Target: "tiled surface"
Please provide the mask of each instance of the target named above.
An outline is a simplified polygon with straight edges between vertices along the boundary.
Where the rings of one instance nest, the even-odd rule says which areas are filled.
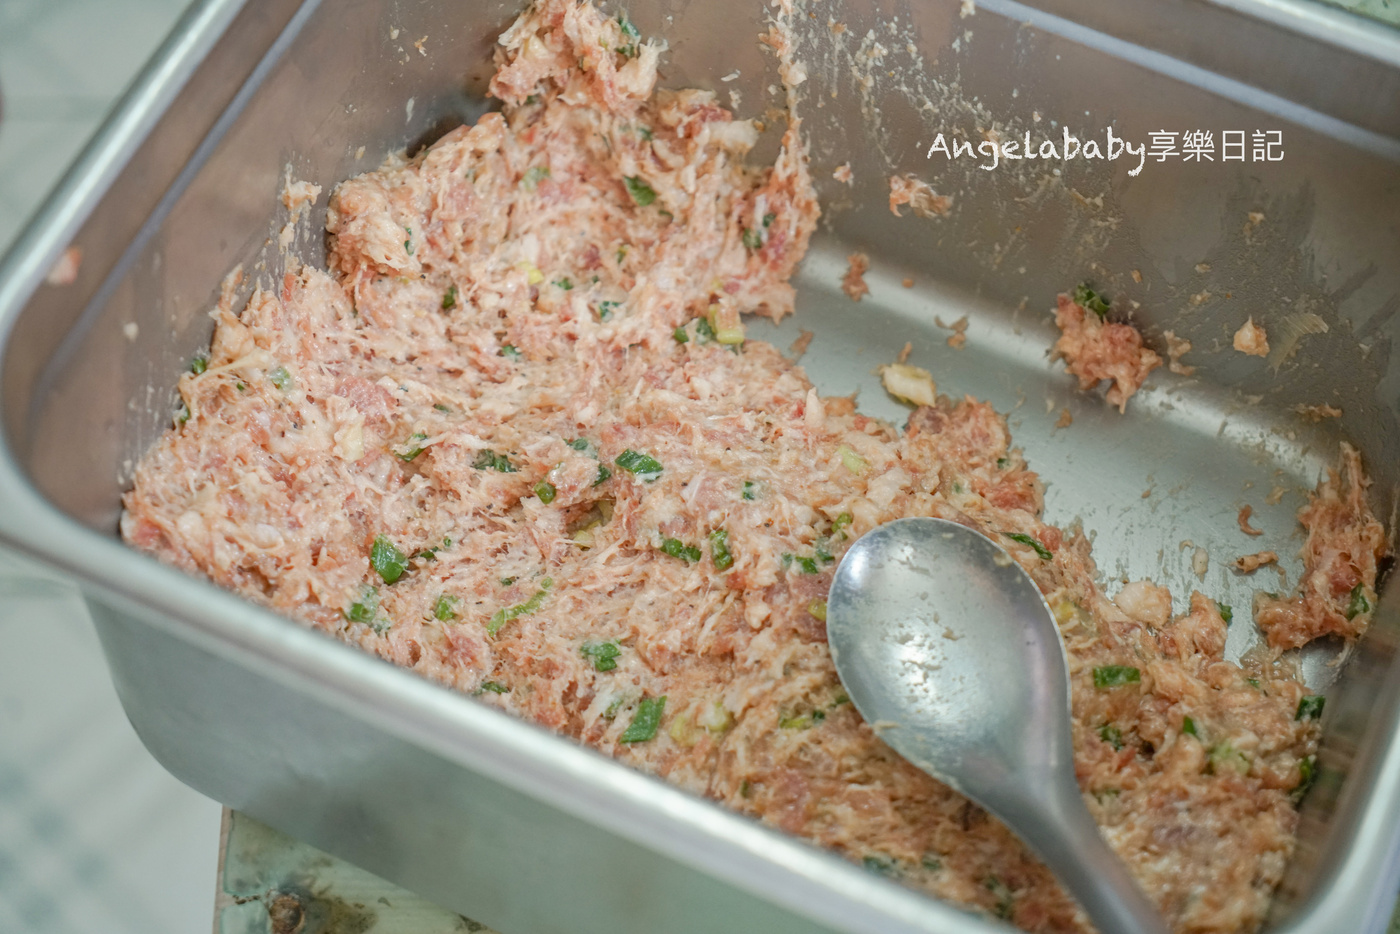
[[[23,934],[181,934],[211,930],[220,808],[173,779],[146,753],[120,709],[83,602],[69,586],[43,577],[12,556],[0,553],[0,870],[0,932]],[[4,250],[182,11],[184,0],[0,0],[0,251]]]

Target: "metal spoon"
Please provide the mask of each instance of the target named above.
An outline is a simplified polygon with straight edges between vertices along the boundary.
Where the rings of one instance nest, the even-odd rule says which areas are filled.
[[[1099,832],[1076,784],[1071,743],[1069,678],[1064,650],[1051,612],[1029,575],[990,539],[957,523],[933,518],[905,518],[888,523],[863,536],[848,550],[834,577],[828,599],[827,634],[836,669],[855,707],[883,740],[913,764],[980,804],[1016,832],[1047,864],[1104,934],[1165,934],[1168,928]]]

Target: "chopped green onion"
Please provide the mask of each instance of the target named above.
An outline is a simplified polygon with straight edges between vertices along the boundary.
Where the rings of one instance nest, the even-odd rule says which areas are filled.
[[[862,858],[862,865],[867,871],[880,876],[893,877],[897,875],[897,866],[892,858],[882,855],[868,855]]]
[[[391,584],[399,579],[407,568],[408,557],[389,539],[381,534],[375,538],[370,551],[370,563],[385,583]]]
[[[512,344],[509,343],[502,346],[498,353],[499,356],[502,356],[514,362],[520,362],[523,358],[523,354]]]
[[[1180,733],[1199,738],[1199,734],[1193,718],[1189,716],[1184,716]]]
[[[1021,533],[1003,533],[1007,538],[1032,548],[1042,560],[1051,560],[1054,554],[1037,540],[1029,535]]]
[[[428,561],[435,560],[438,551],[450,548],[451,544],[451,537],[444,537],[442,545],[423,549],[413,554],[410,558],[421,558]]]
[[[707,318],[702,317],[697,319],[696,330],[698,342],[703,344],[712,342],[716,340],[716,333],[713,327]]]
[[[762,225],[765,229],[771,226],[772,222],[776,219],[776,214],[771,212],[764,215],[762,219]]]
[[[1006,457],[999,457],[996,462],[997,469],[1002,469],[1009,465],[1009,459]]]
[[[246,384],[240,380],[235,383],[237,391],[241,392],[246,392],[247,388]]]
[[[1075,288],[1073,295],[1074,302],[1082,307],[1095,313],[1102,319],[1106,317],[1110,309],[1108,303],[1086,283],[1082,283]]]
[[[628,244],[622,244],[616,252],[616,260],[619,265],[621,265],[627,256],[629,249]]]
[[[435,403],[433,406],[434,409],[444,413],[450,413],[452,410],[447,405],[440,403]]]
[[[1229,769],[1240,775],[1247,775],[1250,769],[1250,762],[1247,756],[1241,751],[1237,749],[1228,740],[1213,745],[1208,752],[1207,772],[1211,774],[1218,774],[1224,769]]]
[[[1111,724],[1105,724],[1099,729],[1098,734],[1101,740],[1112,745],[1115,751],[1121,751],[1124,745],[1122,733],[1119,728]]]
[[[522,177],[521,184],[529,191],[535,191],[542,180],[550,177],[551,173],[549,167],[539,166],[533,166],[526,171]]]
[[[655,698],[643,698],[639,703],[638,708],[631,722],[618,740],[624,743],[632,743],[648,741],[654,738],[661,721],[666,701],[666,695]]]
[[[1317,719],[1321,717],[1325,703],[1325,696],[1305,696],[1300,699],[1295,715],[1295,721],[1301,721]]]
[[[567,291],[572,290],[574,286],[571,280],[566,277],[562,277],[553,283],[554,285],[562,290]]]
[[[1118,665],[1095,667],[1092,672],[1093,682],[1096,688],[1103,689],[1139,683],[1141,679],[1141,674],[1139,669],[1135,667]]]
[[[414,248],[411,241],[412,232],[411,228],[404,227],[405,231],[408,235],[410,239],[406,239],[404,242],[404,247],[407,254],[411,256],[414,254]]]
[[[846,469],[855,474],[863,473],[868,467],[868,462],[845,443],[838,446],[837,453]]]
[[[656,191],[639,176],[626,176],[624,180],[625,186],[629,194],[637,205],[644,207],[653,203],[657,196]]]
[[[673,331],[673,337],[676,342],[683,344],[688,342],[689,338],[683,326],[677,326]]]
[[[452,284],[445,292],[441,301],[441,306],[442,310],[450,310],[457,304],[458,290],[456,285]]]
[[[197,375],[202,374],[208,369],[208,357],[202,354],[193,358],[190,365],[190,371]]]
[[[486,681],[481,684],[479,689],[476,693],[478,694],[488,692],[499,694],[511,693],[511,688],[495,681]]]
[[[813,598],[809,603],[807,609],[809,614],[822,622],[826,622],[827,618],[827,601],[822,598]]]
[[[421,442],[426,440],[426,434],[422,432],[415,432],[403,443],[394,452],[397,457],[406,462],[410,462],[420,455],[425,449]]]
[[[785,569],[795,562],[803,573],[811,574],[815,574],[819,573],[819,567],[815,558],[803,556],[797,556],[786,552],[782,556],[782,564]]]
[[[614,670],[617,666],[616,660],[620,654],[620,649],[616,641],[593,642],[584,642],[580,649],[582,655],[592,660],[595,670],[601,672]]]
[[[448,621],[456,618],[455,606],[458,602],[458,598],[454,596],[446,594],[441,594],[434,607],[434,617],[440,621]]]
[[[625,57],[630,58],[637,56],[640,34],[624,13],[618,17],[618,23],[623,36],[630,41],[619,46],[617,51]]]
[[[654,482],[663,473],[663,465],[654,458],[646,454],[627,449],[614,461],[617,466],[631,473],[638,479],[648,483]]]
[[[710,542],[712,562],[716,570],[721,571],[729,569],[734,563],[733,557],[727,546],[727,531],[723,529],[718,529],[711,532],[708,537]]]
[[[539,94],[532,94],[528,95],[524,102],[526,106],[536,104],[539,100]]]
[[[847,512],[842,512],[833,520],[832,531],[833,535],[841,532],[843,539],[847,537],[844,531],[853,521],[853,517],[851,513]]]
[[[543,504],[548,505],[556,498],[557,490],[555,486],[547,481],[541,480],[533,486],[533,491]]]
[[[511,463],[506,455],[496,453],[488,449],[480,450],[472,464],[473,468],[480,470],[494,469],[499,472],[506,473],[516,472],[516,468]]]
[[[498,579],[498,583],[503,587],[507,587],[513,584],[519,578],[512,576]]]
[[[759,485],[753,481],[745,480],[742,487],[741,498],[747,501],[752,501],[756,499],[759,491]]]
[[[1353,587],[1350,593],[1348,605],[1345,615],[1349,621],[1360,614],[1371,611],[1371,606],[1366,596],[1363,584],[1359,583]]]
[[[1015,897],[1009,887],[996,876],[988,876],[983,885],[990,891],[997,901],[993,911],[999,919],[1008,920],[1012,917]]]
[[[596,449],[591,442],[586,439],[579,438],[567,442],[567,445],[574,450],[582,452],[596,459],[597,455]]]
[[[597,475],[592,487],[597,487],[612,477],[612,471],[606,465],[600,465],[598,469]]]
[[[487,634],[494,637],[505,624],[523,615],[530,615],[539,609],[553,583],[550,578],[543,578],[540,583],[540,589],[530,598],[522,603],[498,610],[490,619],[486,626]]]
[[[1248,678],[1247,681],[1250,685],[1257,689],[1262,689],[1262,684],[1260,680],[1256,678]]]
[[[600,322],[605,322],[609,320],[622,302],[609,300],[600,302],[597,309]]]
[[[931,854],[925,854],[921,860],[921,864],[924,869],[930,872],[939,872],[942,868],[942,863],[940,859]]]
[[[380,599],[377,588],[368,584],[361,584],[358,597],[343,614],[347,620],[353,623],[359,623],[368,624],[374,621],[379,607]]]
[[[1318,775],[1317,760],[1316,755],[1309,755],[1299,761],[1299,771],[1300,779],[1298,783],[1290,792],[1290,797],[1295,805],[1299,804],[1316,781]]]
[[[1232,607],[1228,604],[1218,603],[1219,612],[1227,627],[1232,623],[1233,615]]]
[[[741,239],[744,246],[750,250],[757,250],[762,246],[763,242],[761,234],[757,231],[749,228],[744,228]]]
[[[691,563],[699,561],[701,557],[701,551],[697,546],[687,545],[679,539],[664,537],[661,542],[660,550],[669,556],[681,559],[687,563]]]

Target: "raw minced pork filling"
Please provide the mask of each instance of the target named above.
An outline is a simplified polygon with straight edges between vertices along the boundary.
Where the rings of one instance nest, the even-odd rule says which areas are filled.
[[[449,134],[420,154],[341,184],[329,203],[330,269],[299,268],[237,310],[227,283],[210,354],[179,385],[189,414],[142,459],[121,526],[132,544],[298,620],[941,897],[1039,931],[1088,931],[1088,922],[1047,871],[995,818],[903,761],[875,737],[844,697],[824,637],[825,596],[834,565],[851,542],[878,524],[909,514],[949,517],[997,537],[1031,574],[1055,610],[1071,660],[1077,776],[1102,831],[1177,931],[1247,931],[1258,927],[1293,846],[1296,789],[1306,784],[1317,739],[1316,706],[1283,656],[1260,652],[1242,667],[1222,660],[1226,623],[1216,602],[1194,593],[1189,614],[1173,619],[1169,593],[1142,581],[1110,600],[1100,588],[1086,537],[1042,521],[1042,489],[991,407],[969,398],[918,407],[904,431],[858,413],[849,399],[820,397],[800,367],[744,333],[740,312],[780,317],[793,309],[789,280],[818,215],[796,118],[772,167],[744,163],[758,133],[702,91],[653,91],[659,48],[587,4],[542,0],[502,35],[493,92],[504,108]],[[1334,562],[1298,600],[1270,605],[1279,646],[1306,639],[1313,608],[1324,607],[1320,631],[1359,632],[1373,599],[1380,534],[1358,494],[1363,482],[1352,456],[1345,483],[1324,482],[1310,509],[1329,518],[1313,557]],[[764,40],[785,57],[777,27]]]

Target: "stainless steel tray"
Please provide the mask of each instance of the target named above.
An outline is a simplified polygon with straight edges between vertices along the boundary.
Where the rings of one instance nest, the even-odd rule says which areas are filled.
[[[806,327],[817,334],[804,364],[824,393],[861,392],[866,411],[902,419],[870,371],[909,342],[945,392],[971,392],[1010,412],[1016,439],[1050,485],[1047,513],[1092,529],[1105,578],[1154,576],[1183,600],[1195,586],[1242,607],[1256,583],[1225,571],[1226,560],[1257,547],[1296,551],[1294,511],[1344,437],[1364,450],[1377,514],[1395,516],[1400,472],[1400,370],[1390,353],[1400,325],[1400,41],[1383,27],[1331,9],[1286,3],[1056,0],[914,3],[863,0],[801,18],[807,126],[827,214],[800,279],[799,316],[771,334],[782,345]],[[211,332],[206,312],[224,273],[238,262],[268,283],[278,279],[276,196],[286,172],[327,186],[479,114],[494,36],[517,10],[506,3],[207,1],[196,4],[0,267],[0,539],[82,582],[127,713],[152,752],[177,776],[216,799],[507,932],[938,931],[965,934],[997,928],[278,618],[123,547],[114,532],[133,463],[170,420],[175,378]],[[1309,678],[1330,687],[1321,780],[1304,807],[1302,836],[1270,929],[1296,932],[1381,931],[1400,877],[1400,676],[1394,669],[1400,597],[1386,590],[1372,632],[1343,667],[1327,646],[1309,655]],[[1168,327],[1195,343],[1193,379],[1160,373],[1121,417],[1048,363],[1054,293],[1085,278],[1128,301],[1152,342]],[[1059,177],[1022,165],[991,170],[925,158],[936,132],[1103,135],[1110,123],[1119,136],[1144,142],[1153,130],[1282,130],[1282,162],[1153,163],[1131,178],[1123,161],[1068,165]],[[755,40],[763,10],[758,2],[638,2],[633,20],[671,41],[664,82],[740,92],[743,112],[761,113],[775,79]],[[1229,336],[1248,314],[1278,327],[1297,313],[1316,314],[1329,330],[1301,338],[1295,357],[1266,362],[1228,352]],[[891,217],[885,178],[913,171],[956,199],[946,218]],[[850,249],[872,255],[871,296],[853,305],[836,287]],[[45,285],[45,271],[70,242],[83,251],[76,282]],[[1266,535],[1257,546],[1234,530],[1235,510],[1250,502]],[[966,350],[949,349],[937,323],[970,315]],[[1345,410],[1342,419],[1308,423],[1293,406],[1326,402]],[[1210,550],[1211,570],[1197,581],[1185,539]],[[857,179],[851,189],[829,178],[848,159]],[[1243,652],[1254,634],[1237,623],[1229,651]]]

